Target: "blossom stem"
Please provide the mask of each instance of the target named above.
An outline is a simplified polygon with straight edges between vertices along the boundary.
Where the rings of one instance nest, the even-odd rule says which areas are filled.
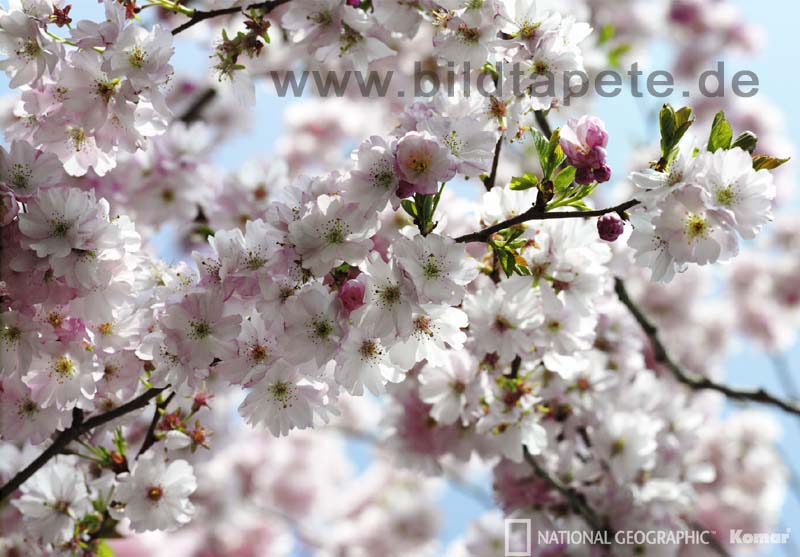
[[[202,21],[216,17],[225,15],[229,15],[253,9],[263,9],[269,12],[278,7],[290,1],[291,0],[270,0],[251,4],[245,7],[237,6],[205,11],[193,10],[189,20],[172,30],[172,34],[176,35]]]
[[[575,218],[585,218],[596,217],[611,213],[619,213],[622,219],[627,219],[624,215],[625,211],[639,204],[639,200],[633,199],[612,207],[587,211],[571,211],[567,212],[557,211],[544,211],[534,206],[523,213],[505,221],[498,223],[483,230],[460,236],[454,239],[457,243],[480,242],[486,242],[493,234],[522,223],[533,220],[541,220]]]
[[[788,413],[800,416],[800,407],[796,403],[784,400],[769,393],[763,389],[737,389],[696,374],[687,373],[671,358],[659,337],[657,329],[630,297],[622,280],[615,278],[615,290],[620,300],[628,309],[639,324],[648,338],[653,348],[655,359],[667,368],[679,382],[694,390],[710,390],[722,393],[727,397],[734,400],[756,402],[777,407]]]
[[[191,17],[195,14],[195,10],[182,5],[179,0],[150,0],[150,3],[143,7],[155,6],[163,8],[171,11],[175,13],[179,13]]]
[[[0,503],[12,494],[51,459],[60,453],[72,442],[85,433],[129,413],[142,408],[168,387],[159,388],[150,388],[142,394],[123,405],[85,420],[82,411],[77,408],[73,410],[73,418],[71,426],[58,434],[50,446],[25,468],[18,473],[0,488]]]

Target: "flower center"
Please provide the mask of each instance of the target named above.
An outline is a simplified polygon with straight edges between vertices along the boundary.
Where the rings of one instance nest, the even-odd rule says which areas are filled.
[[[16,54],[21,57],[26,58],[29,60],[36,58],[43,51],[37,41],[33,39],[28,39],[20,49],[16,50]]]
[[[56,216],[50,219],[50,233],[51,237],[58,238],[62,238],[66,237],[71,228],[71,224],[62,217]]]
[[[326,339],[330,336],[333,331],[333,326],[330,321],[321,318],[317,318],[312,323],[312,331],[314,336],[322,340]]]
[[[147,495],[147,498],[154,502],[159,501],[163,496],[163,489],[159,486],[149,486],[146,491]]]
[[[110,81],[97,81],[95,84],[95,92],[105,103],[109,102],[116,92],[117,87],[120,81],[118,80],[114,80]]]
[[[146,59],[146,53],[139,48],[140,47],[136,47],[129,53],[128,60],[129,64],[137,69],[141,69],[145,65]]]
[[[19,410],[18,415],[21,417],[32,417],[37,414],[39,410],[39,406],[35,402],[30,399],[27,399],[19,405]]]
[[[430,337],[435,336],[431,328],[431,319],[426,316],[418,316],[414,321],[414,326],[415,332],[426,335]]]
[[[10,344],[15,344],[21,339],[22,335],[22,331],[19,327],[13,326],[5,326],[0,333],[0,339],[4,340]]]
[[[471,28],[463,24],[457,29],[457,34],[462,41],[466,43],[473,44],[478,44],[480,37],[480,30],[476,28]]]
[[[323,235],[324,242],[329,245],[337,245],[345,243],[346,233],[342,221],[338,218],[329,223]]]
[[[502,333],[508,330],[513,328],[512,324],[510,323],[508,319],[501,315],[497,315],[494,322],[493,327],[496,332]]]
[[[429,255],[426,260],[425,264],[423,266],[423,274],[426,279],[431,280],[441,277],[441,269],[436,259],[433,255]]]
[[[692,214],[686,218],[685,225],[685,233],[690,242],[698,238],[702,238],[706,236],[709,230],[708,221],[700,215]]]
[[[211,335],[212,331],[211,325],[204,321],[190,321],[191,333],[191,337],[197,340],[205,339]]]
[[[381,350],[380,349],[375,341],[370,339],[363,341],[359,349],[359,352],[363,360],[364,359],[372,359],[381,354]]]
[[[539,60],[534,63],[533,68],[533,73],[537,75],[544,75],[549,71],[549,66],[546,62]]]
[[[25,189],[29,186],[29,182],[32,176],[32,170],[27,166],[16,162],[10,170],[10,180],[13,185],[20,189]]]
[[[53,366],[53,370],[62,377],[71,377],[75,371],[75,367],[72,361],[66,356],[62,356],[56,360]]]
[[[426,173],[432,163],[432,157],[430,153],[422,150],[417,150],[410,156],[408,165],[412,171],[418,175]]]
[[[715,193],[716,200],[718,204],[723,206],[728,207],[732,205],[736,197],[732,187],[730,185],[724,188],[718,188]]]
[[[386,286],[385,286],[377,291],[377,296],[379,300],[383,305],[390,306],[397,304],[400,300],[401,294],[399,285],[391,284]]]
[[[284,408],[288,408],[288,403],[291,397],[291,387],[288,382],[279,380],[269,386],[269,391],[275,401],[280,402]]]
[[[267,348],[259,344],[260,345],[253,346],[250,350],[250,357],[253,362],[259,363],[265,360],[268,356],[268,352]]]
[[[67,133],[68,140],[71,144],[74,150],[78,152],[82,150],[85,146],[86,138],[85,132],[82,128],[78,127],[71,127]]]
[[[520,26],[519,35],[522,39],[529,40],[534,38],[537,30],[540,25],[539,23],[534,23],[529,20],[525,20]]]

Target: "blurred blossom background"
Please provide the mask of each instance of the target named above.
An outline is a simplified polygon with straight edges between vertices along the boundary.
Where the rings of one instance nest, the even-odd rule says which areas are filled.
[[[277,153],[316,158],[324,171],[327,158],[334,161],[354,147],[333,139],[330,154],[319,152],[316,141],[308,141],[309,152],[304,151],[304,134],[325,134],[327,129],[334,139],[343,135],[360,138],[369,136],[371,118],[369,106],[359,108],[342,99],[276,97],[263,79],[258,85],[257,106],[242,121],[248,125],[213,151],[213,162],[224,171],[237,171],[248,161],[268,158]],[[784,134],[792,144],[800,145],[800,75],[797,71],[797,23],[800,19],[800,2],[793,0],[754,1],[738,0],[731,2],[743,13],[745,21],[761,30],[749,37],[756,48],[751,52],[732,52],[724,57],[728,81],[737,70],[752,70],[759,76],[759,92],[754,98],[730,100],[746,110],[776,112],[769,116],[775,135]],[[609,163],[614,172],[610,181],[599,188],[602,199],[615,202],[626,199],[625,177],[638,150],[657,135],[657,113],[663,102],[672,102],[675,106],[698,103],[695,96],[688,100],[677,94],[669,100],[650,97],[634,98],[626,87],[618,98],[593,98],[591,111],[605,121],[609,137]],[[790,398],[796,396],[800,373],[800,353],[795,320],[790,329],[778,332],[786,339],[769,351],[739,333],[733,333],[721,368],[728,384],[745,387],[762,387]],[[491,508],[491,480],[482,469],[457,481],[443,482],[438,494],[442,512],[439,539],[445,545],[462,536],[468,523]],[[789,481],[778,531],[791,527],[794,536],[789,545],[764,548],[762,556],[800,556],[800,422],[796,417],[760,406],[758,412],[768,413],[780,427],[780,447],[789,469]],[[673,297],[666,302],[672,304],[710,303],[709,308],[721,297],[720,287],[736,266],[746,263],[751,252],[744,253],[731,265],[717,265],[675,280],[689,289],[700,288],[703,296]],[[188,33],[178,43],[173,61],[177,74],[205,81],[211,61],[203,37],[195,42]],[[798,165],[795,158],[783,169],[775,225],[766,227],[763,236],[772,236],[800,209],[800,201],[795,192]],[[673,68],[675,51],[666,41],[660,41],[648,52],[635,53],[643,71]],[[166,226],[158,236],[157,247],[163,258],[171,262],[190,259],[189,253],[173,230]],[[373,456],[373,445],[370,439],[348,439],[346,452],[357,470],[365,470]],[[72,17],[101,17],[101,9],[89,0],[75,0]],[[467,200],[477,200],[483,189],[479,184],[461,183],[454,190]],[[713,311],[721,321],[734,321],[735,308],[718,304]],[[771,316],[753,314],[753,327],[762,327],[757,321]],[[2,94],[15,95],[1,79]],[[771,150],[783,157],[785,145],[779,145]],[[770,256],[770,249],[759,249],[761,255]],[[352,126],[342,134],[341,126]],[[730,304],[730,291],[724,299]]]

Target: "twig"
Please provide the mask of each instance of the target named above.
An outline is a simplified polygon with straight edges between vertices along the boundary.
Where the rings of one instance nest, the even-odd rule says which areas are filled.
[[[157,402],[152,419],[142,444],[136,456],[136,460],[148,449],[156,442],[155,431],[163,409],[164,411],[175,395],[175,391],[173,391],[162,401]]]
[[[485,242],[495,233],[516,225],[533,220],[565,219],[570,218],[587,218],[601,216],[610,213],[616,213],[620,214],[641,203],[637,200],[633,199],[616,206],[600,209],[588,211],[542,211],[534,206],[522,213],[505,221],[500,222],[483,230],[460,236],[454,239],[457,243],[478,242]]]
[[[176,120],[189,124],[201,118],[202,112],[206,107],[216,96],[216,90],[211,87],[207,87],[203,92],[196,96],[190,105],[186,109]]]
[[[545,137],[549,139],[552,135],[552,130],[550,125],[547,119],[545,112],[541,110],[535,110],[534,114],[536,122]]]
[[[206,11],[195,10],[189,20],[172,30],[172,35],[176,35],[197,24],[205,20],[220,16],[234,14],[253,9],[264,9],[269,12],[291,0],[271,0],[269,1],[259,2],[251,4],[245,7],[237,6]]]
[[[525,460],[530,464],[536,474],[542,479],[552,488],[559,492],[565,499],[567,503],[574,512],[582,517],[586,522],[595,532],[606,532],[608,538],[613,540],[613,532],[608,526],[585,501],[584,497],[574,489],[563,484],[548,474],[548,473],[531,454],[526,447],[523,447],[524,455]]]
[[[483,183],[486,190],[489,191],[494,187],[496,181],[499,161],[503,139],[503,135],[501,134],[496,144],[490,172],[488,176],[484,178]]]
[[[789,413],[800,416],[800,406],[794,403],[779,398],[762,389],[738,389],[714,381],[706,377],[687,373],[670,357],[659,337],[657,329],[630,298],[621,279],[616,278],[615,283],[615,290],[620,300],[629,310],[641,327],[651,342],[656,360],[667,368],[679,382],[694,390],[710,390],[719,392],[731,399],[743,401],[752,401],[775,406]]]
[[[51,445],[31,463],[0,488],[0,503],[9,496],[52,458],[61,452],[71,442],[93,429],[143,407],[147,405],[150,400],[168,387],[151,388],[139,396],[125,404],[109,411],[92,417],[85,421],[82,411],[75,409],[73,413],[73,421],[69,428],[58,434]]]

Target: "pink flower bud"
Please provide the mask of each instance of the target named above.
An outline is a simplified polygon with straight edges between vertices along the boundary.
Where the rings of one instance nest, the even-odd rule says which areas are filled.
[[[624,222],[618,217],[612,214],[608,214],[600,217],[597,222],[597,225],[599,236],[602,240],[609,242],[614,242],[624,231]]]
[[[590,116],[584,116],[579,119],[570,119],[560,132],[560,143],[569,163],[577,168],[576,182],[580,184],[588,184],[595,181],[600,182],[608,181],[611,171],[606,162],[606,148],[608,136],[603,123],[600,119]]]
[[[342,303],[347,314],[362,306],[364,302],[365,286],[363,282],[355,279],[350,279],[343,284],[338,291],[338,296]]]
[[[19,205],[13,193],[5,190],[0,190],[0,226],[4,226],[8,224],[17,216],[19,209]]]

